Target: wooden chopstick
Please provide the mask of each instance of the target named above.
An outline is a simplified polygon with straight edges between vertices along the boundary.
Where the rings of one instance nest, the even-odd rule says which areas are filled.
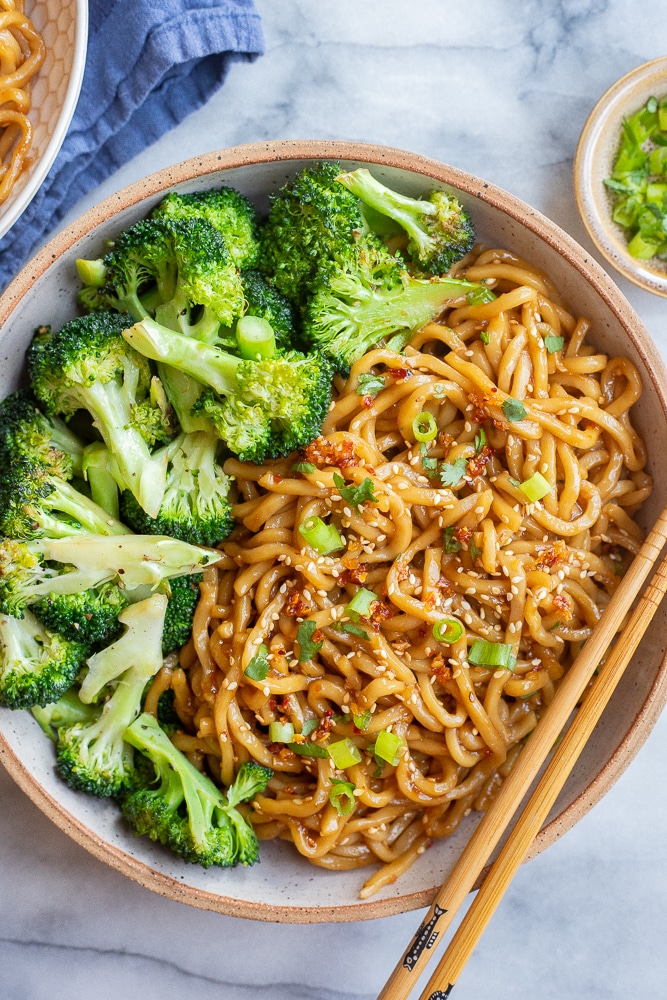
[[[551,702],[500,788],[493,802],[480,821],[449,876],[435,897],[424,920],[378,996],[378,1000],[406,1000],[429,959],[436,939],[449,927],[456,913],[472,889],[535,779],[597,669],[614,637],[621,627],[667,540],[667,506],[661,513],[612,597],[597,626],[561,682]]]
[[[645,591],[622,634],[606,660],[576,715],[483,883],[423,993],[420,1000],[438,1000],[449,995],[493,914],[566,781],[594,729],[667,590],[667,555]]]

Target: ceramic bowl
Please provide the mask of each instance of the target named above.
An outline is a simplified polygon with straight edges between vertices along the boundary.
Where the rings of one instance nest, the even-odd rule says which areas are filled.
[[[21,174],[8,198],[0,207],[0,237],[4,236],[22,214],[37,192],[51,167],[63,142],[77,103],[84,73],[88,32],[88,0],[26,0],[25,12],[44,39],[46,50],[45,60],[32,85],[30,117],[34,130],[29,166]]]
[[[248,145],[205,155],[161,171],[119,192],[91,210],[41,250],[0,297],[0,398],[17,385],[22,374],[25,350],[34,329],[44,323],[60,324],[75,315],[77,284],[74,258],[98,256],[109,239],[144,215],[170,190],[194,191],[224,183],[236,187],[254,200],[260,212],[267,210],[267,196],[314,159],[334,159],[351,168],[366,164],[385,182],[411,195],[425,194],[435,185],[454,190],[471,212],[482,242],[511,248],[550,274],[570,308],[592,320],[592,342],[613,355],[630,355],[642,374],[645,389],[635,412],[640,433],[650,441],[667,417],[667,377],[650,336],[610,278],[572,239],[532,208],[492,185],[442,163],[394,149],[362,144],[321,141],[285,141]],[[214,870],[182,863],[148,840],[130,835],[115,805],[70,791],[54,773],[53,749],[29,713],[0,709],[0,758],[23,790],[58,826],[99,859],[156,892],[191,905],[254,919],[288,922],[361,920],[427,906],[456,860],[476,821],[471,815],[453,837],[435,843],[401,879],[367,901],[357,898],[364,872],[334,873],[310,866],[286,843],[262,843],[262,863],[248,869]],[[663,662],[667,612],[659,610],[626,675],[531,851],[540,852],[576,823],[615,781],[646,738],[667,696],[667,673]],[[657,485],[641,516],[646,528],[654,521],[667,496],[667,469],[654,450],[649,465]]]
[[[667,95],[667,57],[661,57],[637,67],[618,80],[596,103],[586,122],[579,141],[574,163],[574,183],[576,200],[583,223],[599,252],[622,275],[639,287],[662,296],[667,296],[667,263],[658,261],[640,261],[628,254],[626,231],[611,219],[612,197],[604,182],[610,175],[619,146],[623,121],[642,107],[651,96],[660,97]]]

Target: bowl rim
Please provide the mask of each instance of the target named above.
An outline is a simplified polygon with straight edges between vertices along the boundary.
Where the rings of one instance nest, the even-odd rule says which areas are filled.
[[[658,72],[664,75],[667,95],[667,56],[662,56],[641,64],[620,77],[601,95],[588,115],[580,136],[575,154],[573,170],[575,198],[580,216],[589,236],[600,253],[621,275],[638,287],[667,298],[667,269],[652,268],[649,263],[631,257],[621,230],[607,215],[598,211],[599,200],[593,187],[600,181],[594,165],[607,157],[608,148],[601,146],[608,130],[613,124],[614,135],[619,135],[626,103],[632,104],[631,95]]]
[[[89,10],[87,0],[75,0],[74,9],[76,13],[75,42],[72,55],[71,70],[64,101],[53,132],[42,155],[37,162],[35,169],[26,185],[19,193],[18,197],[10,202],[7,212],[0,214],[0,238],[4,237],[25,211],[36,195],[53,164],[64,141],[78,102],[85,70],[89,24]]]
[[[0,331],[15,307],[50,266],[55,266],[61,255],[98,224],[149,197],[217,171],[281,161],[337,160],[367,163],[403,169],[456,188],[497,208],[544,240],[587,280],[626,330],[646,369],[655,373],[654,384],[663,412],[667,413],[667,371],[653,341],[637,314],[607,273],[577,242],[539,211],[495,185],[441,161],[392,147],[350,141],[289,139],[240,145],[193,157],[157,171],[125,187],[88,210],[57,234],[28,262],[0,296]],[[0,761],[27,796],[62,830],[96,858],[150,890],[171,899],[204,909],[254,920],[295,923],[355,921],[387,916],[429,906],[438,887],[410,892],[394,897],[338,906],[279,906],[238,899],[186,885],[138,860],[98,836],[75,817],[36,780],[0,732]],[[524,858],[530,860],[553,843],[589,811],[615,783],[647,739],[667,699],[667,657],[665,653],[641,710],[607,763],[573,802],[543,827]]]

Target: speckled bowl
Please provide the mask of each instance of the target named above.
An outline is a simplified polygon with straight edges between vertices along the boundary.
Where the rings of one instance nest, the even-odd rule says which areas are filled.
[[[51,167],[63,142],[77,103],[84,73],[88,32],[88,0],[26,0],[24,10],[44,39],[46,50],[45,60],[33,83],[29,116],[34,128],[34,137],[28,167],[20,176],[7,200],[0,207],[0,237],[4,236],[22,214],[37,192]]]
[[[227,183],[245,192],[265,211],[268,195],[313,159],[332,158],[351,168],[367,163],[383,181],[416,196],[437,185],[454,189],[472,213],[481,240],[513,249],[549,273],[572,309],[593,321],[592,341],[609,354],[629,354],[643,375],[644,392],[636,408],[639,431],[650,441],[667,424],[667,376],[657,352],[642,324],[610,278],[573,240],[533,209],[492,185],[446,165],[398,150],[356,143],[316,141],[286,141],[243,146],[195,158],[155,174],[118,193],[90,211],[41,250],[0,297],[0,397],[16,386],[22,374],[25,349],[35,327],[44,323],[60,324],[74,315],[77,285],[74,258],[99,255],[108,239],[149,211],[169,188],[190,191]],[[114,804],[71,792],[54,774],[53,749],[29,713],[0,709],[0,759],[27,794],[55,823],[88,851],[151,890],[191,905],[259,920],[294,922],[361,920],[426,906],[456,860],[476,820],[471,815],[452,838],[435,843],[401,879],[367,901],[357,898],[364,872],[334,873],[310,866],[286,843],[263,843],[261,863],[249,869],[215,870],[184,864],[146,839],[131,836]],[[533,855],[545,848],[581,818],[615,781],[646,738],[667,696],[663,638],[667,630],[667,610],[658,612],[627,673],[534,846]],[[667,468],[654,449],[650,469],[657,486],[641,517],[647,527],[655,519],[667,496]]]
[[[661,296],[667,296],[667,262],[637,260],[628,253],[626,231],[611,219],[612,197],[603,182],[610,175],[620,141],[623,120],[641,108],[651,96],[661,97],[667,94],[667,57],[662,57],[639,66],[618,80],[596,103],[586,122],[579,141],[574,163],[574,187],[578,208],[583,222],[597,249],[614,268],[637,286]]]

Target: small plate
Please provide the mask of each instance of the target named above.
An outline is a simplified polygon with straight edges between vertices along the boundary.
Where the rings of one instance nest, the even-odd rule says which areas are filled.
[[[611,220],[611,196],[603,182],[611,174],[612,166],[619,145],[623,120],[642,107],[651,96],[660,97],[667,95],[667,57],[662,57],[641,65],[618,80],[598,101],[587,119],[579,141],[574,164],[574,188],[579,211],[586,229],[597,248],[607,261],[626,278],[643,289],[667,297],[667,263],[636,260],[627,252],[627,232]]]

